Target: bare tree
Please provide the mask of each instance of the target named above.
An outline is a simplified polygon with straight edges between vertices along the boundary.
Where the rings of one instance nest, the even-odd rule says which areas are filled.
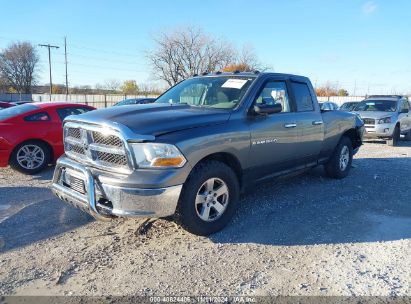
[[[247,72],[259,70],[259,71],[263,71],[268,69],[268,67],[264,67],[259,60],[256,54],[254,48],[250,45],[245,45],[237,57],[236,63],[232,66],[237,66],[239,71],[243,71]]]
[[[6,79],[0,74],[0,92],[6,92],[8,87],[8,84]]]
[[[115,79],[109,79],[105,81],[103,86],[106,90],[111,92],[112,93],[116,93],[119,89],[121,84],[120,81],[119,81]]]
[[[12,44],[0,53],[0,72],[12,88],[13,88],[20,93],[30,93],[32,86],[36,81],[37,73],[37,66],[39,61],[39,57],[36,49],[30,42],[18,42]]]
[[[152,83],[139,83],[138,85],[140,93],[143,95],[159,95],[165,90],[161,88]]]
[[[177,29],[167,33],[162,33],[154,38],[155,47],[147,56],[158,79],[164,80],[171,86],[195,74],[199,74],[203,72],[211,72],[220,70],[235,60],[235,52],[229,43],[223,40],[214,38],[206,34],[200,29],[192,27]]]

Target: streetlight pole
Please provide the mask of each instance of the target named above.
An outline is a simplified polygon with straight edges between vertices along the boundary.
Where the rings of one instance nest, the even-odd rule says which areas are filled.
[[[50,49],[53,48],[58,49],[59,47],[60,46],[56,46],[48,44],[47,45],[43,44],[39,44],[40,47],[47,47],[48,49],[49,67],[49,71],[50,89],[50,100],[51,102],[52,88],[52,80],[51,63],[51,53]]]

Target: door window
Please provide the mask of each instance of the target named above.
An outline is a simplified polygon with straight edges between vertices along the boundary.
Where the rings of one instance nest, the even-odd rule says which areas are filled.
[[[265,105],[282,104],[282,112],[290,112],[289,99],[285,82],[281,81],[271,81],[267,82],[261,92],[257,98],[255,103],[258,105],[267,104]]]
[[[83,107],[65,107],[67,108],[63,108],[57,109],[57,112],[62,121],[63,120],[68,116],[71,115],[76,115],[85,113],[91,110],[91,109]]]

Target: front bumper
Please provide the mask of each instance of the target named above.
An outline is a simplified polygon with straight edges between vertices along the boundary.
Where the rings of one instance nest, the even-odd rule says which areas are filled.
[[[388,138],[392,137],[395,128],[395,124],[377,124],[373,125],[365,125],[365,129],[364,138]]]
[[[55,195],[64,201],[87,212],[97,219],[104,220],[114,217],[166,217],[174,214],[182,188],[182,185],[173,186],[164,188],[146,189],[130,187],[125,187],[108,183],[110,179],[104,178],[100,178],[99,174],[94,174],[90,168],[64,156],[58,159],[53,177],[52,190]],[[74,181],[72,185],[68,184],[68,180]],[[70,179],[65,177],[69,173]]]

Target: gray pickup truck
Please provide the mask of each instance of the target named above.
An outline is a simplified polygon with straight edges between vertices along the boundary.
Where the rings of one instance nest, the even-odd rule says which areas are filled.
[[[354,114],[338,111],[321,111],[310,81],[306,77],[274,73],[217,73],[191,77],[169,89],[152,104],[123,106],[99,110],[76,116],[66,118],[64,125],[65,154],[57,162],[53,179],[52,190],[61,199],[86,211],[96,218],[103,220],[115,217],[166,217],[172,215],[186,230],[199,235],[208,235],[221,229],[229,222],[235,211],[240,193],[270,179],[324,164],[326,173],[332,178],[343,178],[349,173],[353,156],[361,145],[364,129],[363,122]]]

